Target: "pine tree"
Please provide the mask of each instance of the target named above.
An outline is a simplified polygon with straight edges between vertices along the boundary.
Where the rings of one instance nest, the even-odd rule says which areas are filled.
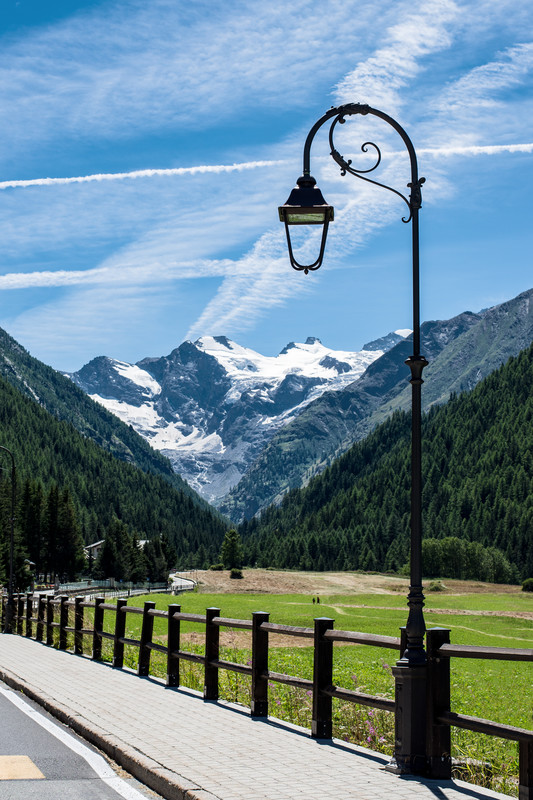
[[[223,541],[221,550],[220,559],[226,569],[242,568],[243,562],[243,550],[240,535],[235,529],[230,529],[226,534]]]

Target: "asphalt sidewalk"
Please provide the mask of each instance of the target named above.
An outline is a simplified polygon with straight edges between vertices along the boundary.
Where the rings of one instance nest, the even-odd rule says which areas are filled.
[[[196,692],[166,688],[158,679],[136,677],[134,673],[51,648],[21,636],[0,634],[0,679],[38,702],[59,719],[101,749],[133,775],[169,800],[411,800],[481,800],[507,797],[486,789],[455,781],[433,781],[395,775],[383,770],[387,760],[380,754],[338,741],[315,741],[306,730],[273,720],[252,720],[247,709],[222,702],[205,702]]]

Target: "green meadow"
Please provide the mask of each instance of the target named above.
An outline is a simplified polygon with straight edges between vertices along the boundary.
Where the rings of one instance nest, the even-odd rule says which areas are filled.
[[[139,607],[148,599],[155,601],[157,609],[166,610],[170,602],[179,604],[184,612],[204,615],[206,607],[218,607],[223,618],[250,619],[254,611],[268,611],[272,622],[312,628],[314,617],[333,617],[337,629],[375,633],[397,636],[406,619],[406,599],[400,594],[377,594],[321,595],[320,605],[313,604],[310,596],[299,594],[208,594],[188,592],[176,597],[156,595],[130,599],[129,605]],[[533,596],[526,593],[478,592],[464,594],[428,593],[425,610],[427,627],[447,627],[453,643],[533,649],[533,619],[519,616],[522,612],[533,612]],[[452,710],[462,713],[529,729],[533,727],[533,664],[529,662],[506,662],[454,658],[451,663]],[[457,760],[456,776],[510,794],[517,794],[518,747],[515,743],[452,728],[452,757]],[[398,657],[397,651],[358,645],[334,645],[334,682],[341,687],[393,697],[394,689],[391,666]],[[334,736],[390,754],[393,746],[393,718],[388,713],[334,701]],[[273,671],[311,679],[314,652],[306,639],[279,640],[270,634],[269,668]],[[311,700],[308,693],[278,684],[270,684],[270,715],[310,728]],[[222,658],[247,664],[251,657],[251,637],[248,631],[222,628]],[[220,674],[220,698],[249,705],[249,678],[223,670]],[[203,624],[182,623],[182,649],[203,653]],[[202,667],[181,661],[181,684],[201,691],[203,686]],[[165,657],[153,651],[151,673],[163,677],[166,673]],[[141,616],[127,615],[127,637],[139,638]],[[155,619],[154,640],[166,641],[166,620]],[[125,664],[136,668],[137,648],[128,647]],[[106,611],[104,627],[112,633],[114,626],[114,613]],[[111,657],[111,643],[105,643],[104,657]]]

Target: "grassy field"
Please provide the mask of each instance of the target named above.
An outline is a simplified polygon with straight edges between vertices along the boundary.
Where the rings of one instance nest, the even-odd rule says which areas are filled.
[[[200,573],[198,590],[175,597],[152,595],[158,609],[166,609],[169,603],[179,603],[184,612],[204,614],[207,607],[219,607],[223,617],[250,619],[253,611],[268,611],[272,622],[312,628],[314,616],[333,617],[335,628],[397,636],[406,619],[405,582],[378,575],[350,586],[349,580],[332,582],[330,574],[318,575],[308,584],[309,574],[303,574],[301,586],[295,573],[264,574],[260,571],[246,571],[244,581],[228,581],[227,575]],[[445,591],[426,594],[426,627],[450,627],[452,643],[533,649],[533,596],[515,588],[455,582],[447,582]],[[533,668],[531,663],[452,659],[452,710],[529,729],[533,727]],[[517,744],[454,729],[452,756],[470,764],[457,770],[461,777],[515,795],[518,769]],[[358,645],[334,646],[334,682],[341,687],[393,697],[394,687],[390,666],[398,659],[397,651]],[[334,701],[334,735],[388,753],[393,751],[393,722],[390,714]],[[270,636],[270,670],[311,679],[313,655],[307,639]],[[276,684],[270,687],[270,714],[310,728],[311,702],[307,693]],[[225,659],[247,663],[251,656],[249,632],[221,629],[221,642]],[[221,670],[221,696],[236,703],[249,704],[249,678]],[[182,623],[182,647],[203,653],[204,625]],[[182,662],[182,684],[201,690],[204,681],[201,668]],[[139,638],[140,616],[128,615],[126,637]],[[153,652],[153,673],[164,676],[166,669],[164,657]],[[155,638],[165,642],[166,623],[156,619]],[[254,588],[284,588],[283,574],[289,593],[255,592]],[[134,668],[138,651],[128,648],[127,663]],[[106,612],[106,629],[113,631],[113,613]],[[141,606],[145,597],[132,599],[128,605]],[[311,602],[320,590],[320,605]]]

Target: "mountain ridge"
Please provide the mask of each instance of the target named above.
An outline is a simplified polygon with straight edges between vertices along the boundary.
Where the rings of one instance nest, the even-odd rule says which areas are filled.
[[[272,503],[279,503],[287,490],[303,485],[349,448],[356,441],[360,441],[393,412],[410,408],[409,372],[403,365],[411,350],[409,339],[404,339],[369,366],[361,378],[337,394],[325,393],[288,426],[274,436],[244,477],[219,506],[221,511],[236,521],[253,516]],[[422,395],[423,409],[445,402],[451,393],[473,388],[480,380],[533,341],[533,288],[510,300],[476,313],[467,311],[449,320],[424,322],[421,327],[422,352],[431,362],[424,372]]]
[[[241,478],[272,436],[329,387],[342,388],[364,372],[365,368],[389,347],[402,340],[402,336],[393,332],[359,352],[337,351],[325,347],[317,337],[308,337],[304,343],[289,342],[275,357],[264,356],[223,336],[204,336],[194,342],[186,341],[166,356],[145,358],[133,365],[103,356],[94,359],[68,377],[95,400],[130,424],[156,448],[170,458],[175,469],[211,502],[219,501]]]

